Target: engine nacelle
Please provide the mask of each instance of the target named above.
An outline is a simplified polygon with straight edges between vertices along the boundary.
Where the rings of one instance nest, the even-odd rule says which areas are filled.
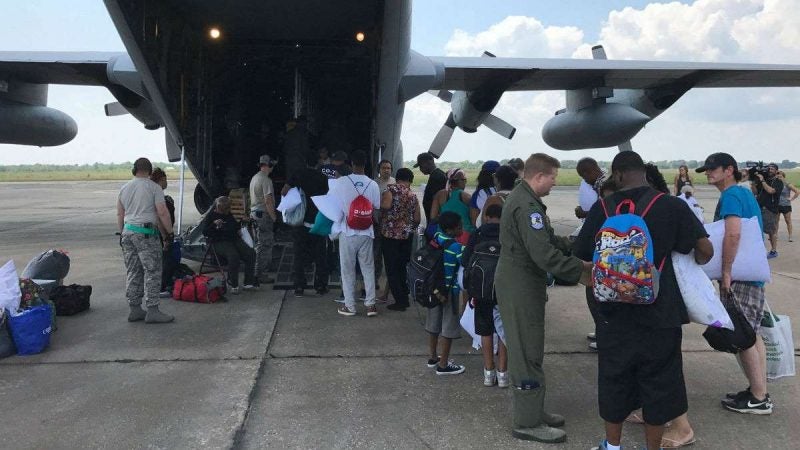
[[[451,106],[454,121],[459,128],[468,133],[474,133],[492,111],[499,101],[503,93],[502,89],[487,88],[473,91],[458,91],[454,92],[451,102]]]
[[[549,146],[559,150],[574,150],[617,146],[631,140],[652,118],[629,106],[613,103],[606,103],[591,106],[575,111],[567,111],[559,114],[547,121],[542,130],[542,137]]]
[[[44,106],[33,105],[4,100],[0,100],[0,143],[41,146],[56,146],[64,144],[72,140],[77,135],[77,124],[70,116],[58,110]]]

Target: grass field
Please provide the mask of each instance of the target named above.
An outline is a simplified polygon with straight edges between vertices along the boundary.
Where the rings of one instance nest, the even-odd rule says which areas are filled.
[[[130,178],[130,171],[126,169],[102,170],[68,171],[59,172],[55,171],[38,171],[0,172],[0,182],[25,182],[48,181],[75,181],[114,180],[126,180]],[[580,183],[580,179],[574,169],[560,169],[557,181],[560,186],[576,186]],[[477,168],[466,170],[467,178],[467,190],[471,191],[475,188],[478,172]],[[800,168],[799,169],[785,170],[788,180],[796,186],[800,185]],[[662,173],[670,187],[677,170],[673,169],[662,169]],[[427,177],[414,168],[415,179],[414,184],[418,185],[427,181]],[[705,175],[693,174],[694,185],[701,185],[706,183]],[[172,180],[177,179],[179,175],[178,171],[168,171],[167,176]],[[186,179],[193,179],[192,171],[186,170]]]

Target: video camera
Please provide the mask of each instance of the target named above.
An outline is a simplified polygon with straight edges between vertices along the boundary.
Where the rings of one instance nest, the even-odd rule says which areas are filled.
[[[764,165],[762,161],[747,161],[746,165],[748,173],[748,179],[754,182],[758,182],[759,180],[756,175],[760,173],[765,179],[769,179],[771,176],[769,169],[769,167]]]

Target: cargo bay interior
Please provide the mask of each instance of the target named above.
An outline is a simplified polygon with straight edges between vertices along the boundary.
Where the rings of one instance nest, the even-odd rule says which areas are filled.
[[[214,197],[234,187],[245,186],[257,169],[258,156],[267,153],[280,161],[272,179],[281,183],[285,176],[283,146],[292,120],[300,115],[306,119],[312,148],[324,143],[331,150],[369,150],[373,144],[375,98],[383,11],[381,2],[359,0],[342,3],[319,0],[303,2],[300,7],[292,2],[222,2],[206,0],[141,0],[120,3],[125,19],[181,134],[189,166],[199,182],[195,195],[196,206],[204,212]]]

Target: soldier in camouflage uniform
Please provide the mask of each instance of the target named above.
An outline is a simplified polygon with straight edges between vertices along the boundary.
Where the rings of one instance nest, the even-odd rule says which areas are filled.
[[[133,171],[134,178],[124,185],[120,191],[117,204],[117,221],[127,274],[126,283],[126,295],[130,308],[128,322],[143,321],[147,323],[165,323],[173,321],[174,317],[159,311],[159,293],[161,285],[162,259],[160,233],[163,237],[164,246],[170,245],[174,238],[169,211],[166,206],[162,188],[149,178],[152,172],[152,164],[147,158],[138,158],[134,164]],[[143,297],[147,307],[147,312],[141,308]]]
[[[570,282],[588,283],[591,264],[569,255],[571,244],[567,238],[555,236],[541,198],[547,195],[554,185],[560,163],[546,154],[537,153],[532,155],[525,163],[522,181],[511,192],[504,203],[500,229],[501,252],[495,275],[495,283],[498,305],[505,329],[508,357],[509,373],[513,387],[512,435],[517,438],[549,443],[566,441],[566,433],[557,427],[564,426],[564,417],[543,411],[546,385],[543,370],[545,305],[547,301],[546,285],[548,272]]]

